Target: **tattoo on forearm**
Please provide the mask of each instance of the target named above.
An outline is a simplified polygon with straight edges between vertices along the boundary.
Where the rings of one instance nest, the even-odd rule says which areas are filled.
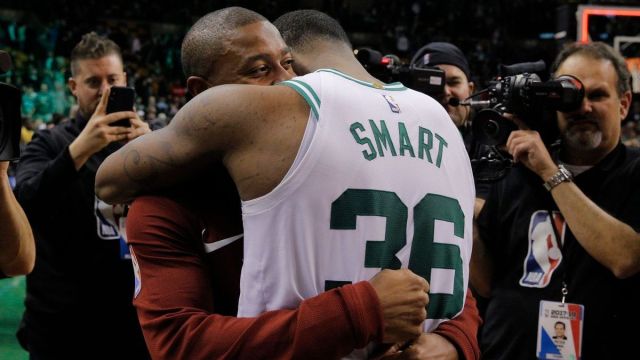
[[[147,190],[156,188],[160,185],[164,184],[167,175],[176,171],[179,167],[173,159],[172,153],[173,153],[171,144],[166,143],[160,143],[147,150],[132,149],[124,154],[124,159],[123,170],[129,180],[137,184],[143,189]]]

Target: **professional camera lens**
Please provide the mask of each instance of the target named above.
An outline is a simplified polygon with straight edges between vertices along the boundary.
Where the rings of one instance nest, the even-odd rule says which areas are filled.
[[[495,120],[489,119],[485,125],[484,130],[485,134],[491,137],[494,137],[498,135],[499,131],[499,127],[498,123]]]
[[[517,130],[517,126],[511,121],[503,117],[500,111],[489,108],[487,109],[483,109],[478,112],[472,123],[472,130],[478,142],[482,144],[491,145],[500,145],[505,143],[509,135],[512,131]]]

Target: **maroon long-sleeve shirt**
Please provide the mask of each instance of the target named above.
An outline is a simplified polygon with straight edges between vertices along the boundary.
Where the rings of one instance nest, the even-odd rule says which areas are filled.
[[[332,290],[303,301],[298,308],[268,312],[254,318],[236,318],[240,272],[242,264],[242,238],[219,248],[220,240],[231,238],[243,232],[239,211],[230,211],[228,207],[207,206],[206,211],[160,196],[139,197],[132,205],[127,220],[128,240],[139,269],[138,277],[139,287],[134,302],[147,344],[154,359],[215,359],[219,358],[248,359],[325,359],[338,358],[373,341],[380,341],[383,334],[383,323],[380,305],[375,291],[368,282],[362,282]],[[436,332],[450,340],[465,359],[479,359],[479,352],[476,336],[480,320],[473,297],[468,292],[465,307],[460,316],[439,326]]]

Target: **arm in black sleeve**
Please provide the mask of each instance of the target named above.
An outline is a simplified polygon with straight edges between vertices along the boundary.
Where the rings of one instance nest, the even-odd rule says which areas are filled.
[[[46,130],[37,134],[28,145],[22,155],[17,170],[15,194],[20,203],[27,209],[32,209],[36,206],[42,206],[48,202],[63,201],[68,189],[72,188],[76,183],[79,173],[75,169],[68,148],[68,143],[63,139],[57,139],[50,130]]]

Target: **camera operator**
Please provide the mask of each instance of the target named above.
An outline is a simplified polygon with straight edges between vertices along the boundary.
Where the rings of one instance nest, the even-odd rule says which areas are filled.
[[[0,278],[27,274],[33,269],[35,261],[35,245],[32,231],[27,218],[23,210],[20,206],[15,198],[10,185],[7,171],[9,166],[9,161],[0,161],[0,218],[2,222],[2,226],[0,226]]]
[[[127,84],[120,48],[112,41],[93,32],[84,35],[71,52],[71,75],[68,84],[79,105],[78,114],[73,120],[36,133],[24,150],[17,171],[16,196],[32,224],[38,253],[34,270],[27,278],[26,308],[18,334],[19,342],[30,354],[31,359],[117,359],[121,358],[148,359],[148,354],[131,300],[134,288],[132,265],[122,235],[126,213],[123,206],[111,206],[97,200],[94,190],[95,174],[101,162],[122,145],[123,141],[130,140],[150,131],[148,126],[132,110],[106,114],[108,96],[112,85],[123,86]],[[111,126],[115,121],[129,119],[132,126]]]
[[[453,121],[465,138],[465,144],[469,147],[468,138],[470,134],[471,108],[467,106],[459,106],[449,103],[453,97],[459,101],[467,99],[474,91],[475,86],[470,77],[470,68],[466,58],[460,49],[451,43],[443,42],[433,42],[426,45],[417,51],[411,64],[419,67],[424,66],[433,66],[445,71],[445,81],[444,92],[438,99],[445,108]]]
[[[623,146],[620,141],[621,123],[628,112],[631,100],[629,81],[630,75],[623,58],[608,45],[597,43],[573,44],[564,49],[557,57],[553,67],[554,76],[572,75],[581,80],[585,88],[585,95],[580,107],[572,112],[557,112],[557,123],[561,138],[560,146],[549,151],[536,131],[521,129],[510,133],[506,147],[517,163],[504,180],[494,185],[478,218],[480,238],[474,239],[474,256],[480,260],[472,263],[472,272],[484,279],[474,286],[491,295],[481,336],[481,345],[484,359],[535,359],[546,339],[541,320],[547,306],[566,306],[565,302],[584,306],[581,340],[578,319],[572,319],[572,326],[567,326],[568,336],[576,347],[567,345],[557,351],[566,359],[568,350],[579,356],[581,342],[583,359],[626,358],[635,351],[635,332],[613,332],[609,329],[632,329],[640,320],[640,312],[636,306],[640,301],[640,219],[638,208],[640,201],[640,151]]]
[[[411,61],[413,67],[436,67],[445,72],[445,79],[444,90],[442,94],[432,94],[445,108],[463,137],[466,149],[471,159],[477,159],[487,151],[487,147],[480,144],[475,140],[471,125],[473,113],[471,106],[460,105],[460,102],[470,97],[475,92],[475,85],[470,76],[470,69],[467,59],[458,47],[448,42],[431,42],[418,50]],[[474,177],[476,189],[476,198],[485,199],[489,191],[490,183],[479,181],[474,168]],[[477,204],[474,211],[476,215],[479,208]]]

